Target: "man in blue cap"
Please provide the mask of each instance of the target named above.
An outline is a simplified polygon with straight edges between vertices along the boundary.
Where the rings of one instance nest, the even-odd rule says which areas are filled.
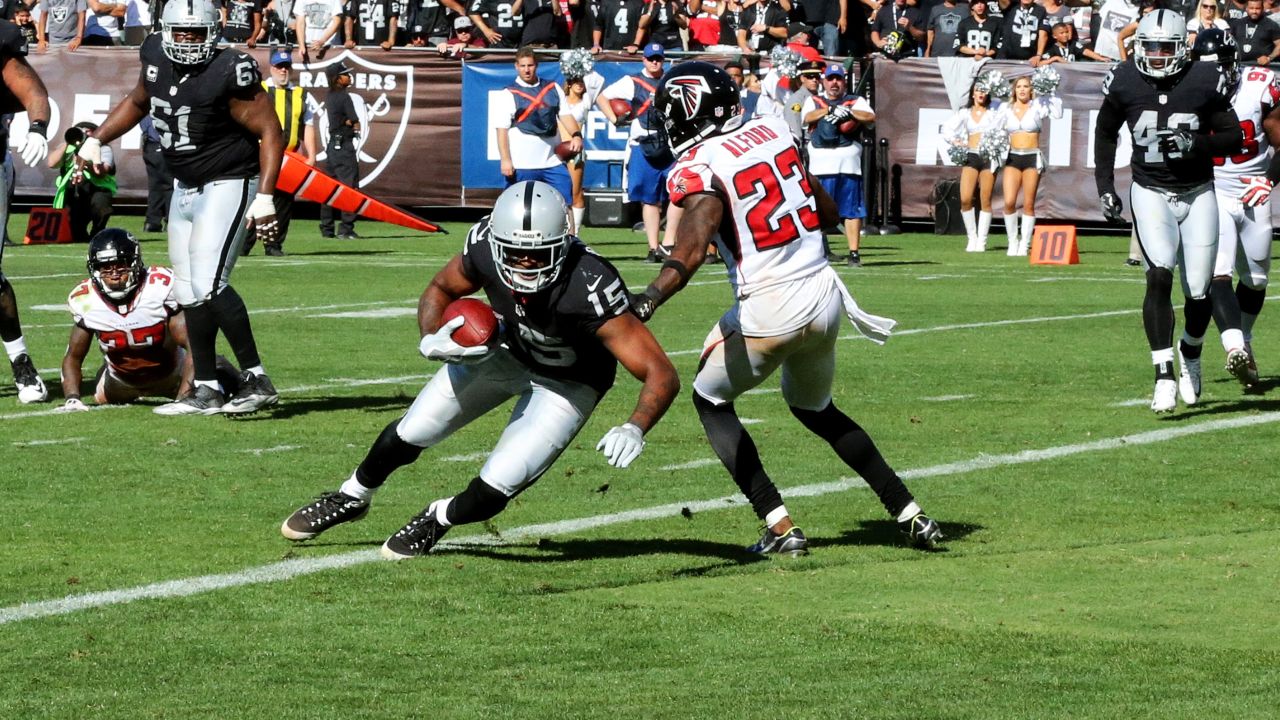
[[[290,51],[285,48],[272,52],[270,57],[271,73],[263,85],[281,124],[285,141],[285,149],[300,154],[308,165],[314,165],[318,152],[317,130],[315,126],[314,108],[318,106],[315,99],[292,80],[292,60]],[[263,244],[267,256],[281,256],[285,254],[282,247],[288,232],[294,198],[294,193],[274,189],[273,197],[279,229],[277,241]],[[250,246],[243,251],[248,254]]]
[[[658,262],[674,242],[672,234],[678,222],[678,209],[669,214],[665,242],[660,246],[659,241],[662,207],[667,204],[666,181],[667,173],[674,160],[664,139],[651,124],[650,110],[654,92],[664,73],[665,48],[659,43],[650,43],[643,48],[643,72],[622,77],[604,89],[597,99],[597,105],[613,125],[629,122],[630,132],[626,165],[626,192],[628,199],[642,203],[642,215],[649,248],[647,262]],[[609,102],[615,99],[627,100],[631,106],[630,118],[619,118]]]

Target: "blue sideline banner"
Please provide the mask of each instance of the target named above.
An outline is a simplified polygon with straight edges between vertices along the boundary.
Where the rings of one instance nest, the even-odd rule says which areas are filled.
[[[506,183],[500,172],[500,164],[494,129],[496,118],[491,114],[492,98],[515,81],[514,63],[467,63],[463,66],[462,117],[461,127],[462,183],[464,188],[504,188]],[[626,150],[628,129],[612,127],[600,110],[594,108],[589,111],[586,126],[583,130],[586,165],[583,184],[586,189],[621,188],[622,182],[621,164]],[[641,62],[599,62],[595,62],[595,71],[605,78],[605,87],[626,75],[639,73],[643,69]],[[563,82],[558,62],[541,62],[538,68],[538,78]]]

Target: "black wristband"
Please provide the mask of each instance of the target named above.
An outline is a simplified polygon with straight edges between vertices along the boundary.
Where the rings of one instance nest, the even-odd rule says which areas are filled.
[[[38,134],[42,137],[47,137],[48,124],[47,121],[39,120],[29,122],[29,132]]]
[[[667,259],[662,265],[660,269],[670,268],[674,270],[679,274],[681,281],[681,288],[687,283],[691,274],[683,262],[673,259]]]
[[[571,137],[580,139],[583,138],[583,133],[582,135],[581,131],[577,131],[573,133]]]

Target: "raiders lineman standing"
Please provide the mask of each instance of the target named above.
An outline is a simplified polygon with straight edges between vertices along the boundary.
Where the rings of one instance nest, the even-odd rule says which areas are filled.
[[[1213,189],[1213,157],[1238,153],[1243,133],[1231,104],[1229,84],[1215,64],[1189,62],[1184,19],[1169,10],[1158,10],[1148,13],[1137,26],[1134,58],[1115,67],[1103,82],[1104,100],[1096,120],[1095,176],[1104,215],[1112,222],[1122,221],[1120,200],[1113,182],[1118,131],[1127,121],[1133,145],[1130,199],[1137,237],[1145,260],[1147,283],[1142,315],[1157,379],[1150,408],[1158,413],[1174,410],[1178,393],[1174,373],[1174,316],[1171,298],[1174,265],[1180,263],[1185,304],[1185,332],[1192,337],[1203,336],[1212,314],[1207,299],[1218,239],[1218,210]]]
[[[175,278],[175,295],[185,313],[194,366],[194,391],[154,411],[163,415],[247,413],[278,402],[278,394],[263,369],[244,302],[228,281],[249,227],[264,245],[278,243],[273,194],[283,150],[281,126],[263,89],[257,61],[238,50],[216,47],[218,14],[210,0],[170,0],[161,15],[161,32],[147,37],[140,49],[142,72],[137,86],[114,108],[93,137],[86,140],[78,154],[87,162],[100,163],[100,146],[119,137],[150,111],[161,140],[165,159],[176,180],[168,221],[169,255]],[[228,400],[216,377],[215,342],[220,330],[232,348],[242,371],[241,388]]]
[[[51,111],[46,87],[25,59],[28,51],[27,43],[16,26],[7,22],[0,22],[0,74],[4,82],[0,90],[0,114],[26,110],[30,121],[28,132],[18,151],[28,166],[34,166],[42,161],[48,153],[46,134]],[[47,390],[28,353],[21,328],[16,296],[0,265],[0,337],[11,364],[19,401],[24,404],[45,401],[48,397]],[[4,228],[8,218],[9,175],[0,171],[0,229]],[[8,148],[7,129],[0,125],[0,148]],[[0,244],[0,263],[3,259],[3,246]]]

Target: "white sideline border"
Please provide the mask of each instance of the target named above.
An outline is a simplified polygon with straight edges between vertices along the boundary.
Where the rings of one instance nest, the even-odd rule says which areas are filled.
[[[124,589],[67,596],[59,599],[29,602],[0,609],[0,625],[129,603],[139,600],[185,597],[228,588],[282,581],[319,572],[382,561],[378,550],[370,549],[321,557],[293,559],[233,572],[167,581]],[[1081,454],[1163,442],[1197,434],[1258,426],[1280,422],[1280,411],[1257,414],[1160,429],[1093,441],[999,455],[980,455],[971,459],[901,472],[902,479],[921,479],[962,474],[985,469],[1046,461]],[[563,535],[595,528],[631,522],[675,517],[687,512],[703,512],[741,506],[747,501],[737,494],[713,499],[674,503],[627,511],[513,528],[504,532],[500,539],[488,534],[468,536],[440,543],[441,548],[481,545],[507,545],[527,538]],[[835,481],[797,486],[781,490],[782,497],[812,497],[866,487],[861,478],[842,478]],[[264,534],[275,528],[264,528]]]

